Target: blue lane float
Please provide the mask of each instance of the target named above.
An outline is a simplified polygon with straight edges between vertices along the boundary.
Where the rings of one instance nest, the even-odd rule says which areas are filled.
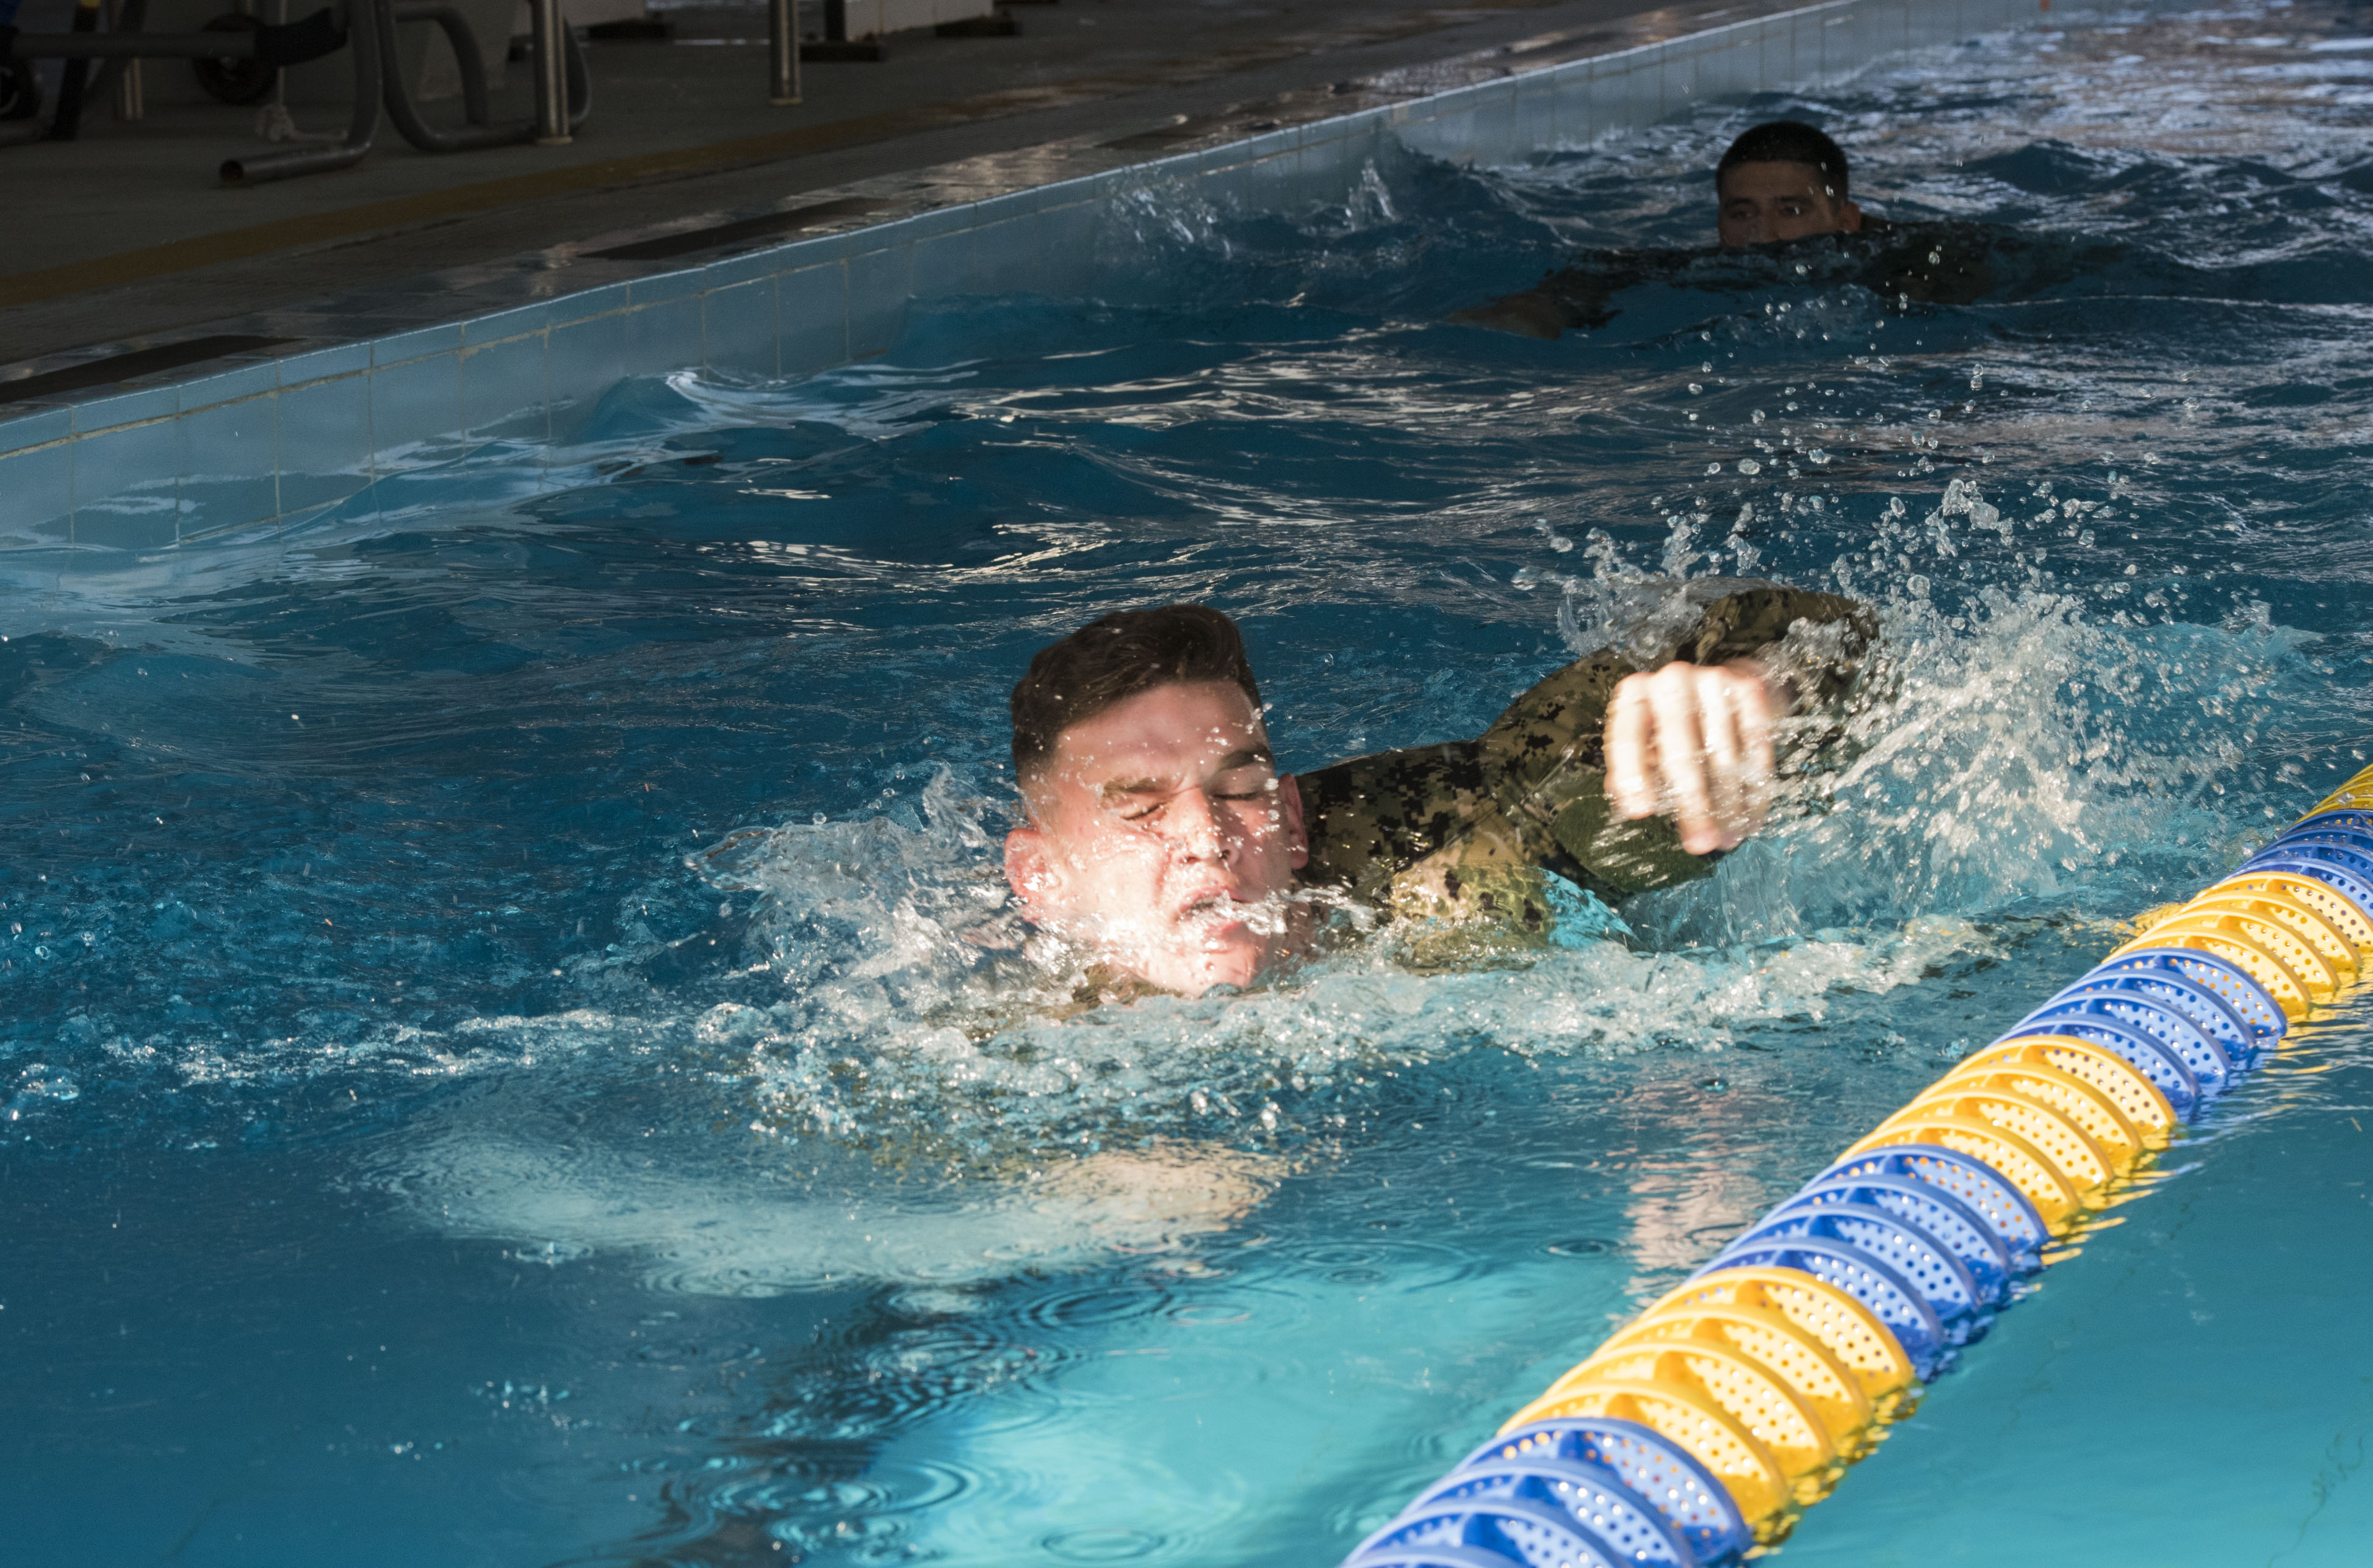
[[[2222,882],[2185,904],[2144,918],[2141,934],[1960,1063],[1564,1375],[1347,1559],[1344,1568],[1712,1568],[1778,1540],[1913,1403],[1919,1387],[1971,1343],[2052,1249],[2286,1036],[2292,1024],[2355,983],[2373,953],[2373,767],[2367,768]]]

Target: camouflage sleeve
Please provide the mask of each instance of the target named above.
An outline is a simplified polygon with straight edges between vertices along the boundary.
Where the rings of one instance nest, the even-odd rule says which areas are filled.
[[[2126,246],[2116,242],[2081,242],[2050,232],[1997,225],[1957,221],[1902,226],[1873,255],[1860,281],[1890,301],[1963,305],[1983,298],[2021,299],[2109,268],[2125,255]]]
[[[1449,322],[1553,340],[1568,329],[1596,329],[1610,323],[1619,312],[1610,304],[1615,294],[1638,285],[1667,278],[1689,263],[1695,252],[1658,251],[1586,251],[1572,264],[1548,274],[1533,287],[1451,313]]]
[[[1477,743],[1462,742],[1370,755],[1297,775],[1310,841],[1304,881],[1345,887],[1365,901],[1382,901],[1390,880],[1405,869],[1464,837],[1489,806],[1490,794]]]
[[[1885,232],[1885,244],[1872,257],[1860,281],[1889,301],[1965,306],[1995,292],[1996,281],[1991,260],[1993,232],[1984,226],[1966,223],[1921,223],[1898,225]]]
[[[1875,615],[1865,607],[1848,598],[1760,582],[1736,589],[1708,603],[1693,639],[1686,640],[1677,655],[1701,665],[1745,658],[1757,661],[1789,691],[1793,711],[1800,715],[1839,708],[1861,677],[1878,626]]]
[[[1297,776],[1310,839],[1310,859],[1302,874],[1304,883],[1340,889],[1364,904],[1404,917],[1444,915],[1485,919],[1504,930],[1544,939],[1553,923],[1543,868],[1579,881],[1584,874],[1551,841],[1527,830],[1502,809],[1495,796],[1493,770],[1479,742],[1464,742],[1384,753],[1345,761]]]
[[[1658,615],[1642,616],[1610,648],[1552,673],[1520,697],[1479,739],[1495,803],[1511,819],[1526,824],[1545,864],[1550,852],[1584,869],[1584,885],[1609,901],[1710,872],[1715,860],[1688,854],[1667,818],[1614,820],[1604,792],[1604,723],[1615,687],[1628,673],[1656,669],[1677,658],[1702,665],[1756,659],[1790,696],[1795,711],[1830,707],[1841,700],[1857,677],[1876,624],[1865,610],[1849,599],[1743,579],[1701,579],[1680,587]]]
[[[1544,929],[1551,919],[1541,871],[1551,871],[1608,901],[1704,875],[1714,860],[1688,855],[1669,820],[1615,821],[1604,795],[1604,720],[1616,686],[1625,675],[1682,658],[1700,664],[1756,657],[1805,705],[1836,703],[1852,687],[1875,627],[1867,612],[1850,600],[1739,579],[1661,585],[1663,598],[1608,647],[1555,671],[1521,696],[1477,741],[1380,754],[1303,774],[1300,779],[1312,841],[1307,880],[1338,885],[1397,911],[1481,915],[1526,930]]]

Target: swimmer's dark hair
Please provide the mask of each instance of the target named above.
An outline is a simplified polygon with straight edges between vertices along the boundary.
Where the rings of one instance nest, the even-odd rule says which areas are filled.
[[[1792,162],[1810,165],[1821,171],[1832,200],[1842,202],[1849,196],[1848,159],[1835,142],[1818,128],[1796,121],[1778,121],[1754,126],[1735,139],[1719,162],[1716,170],[1717,189],[1724,176],[1740,165],[1765,162]]]
[[[1148,690],[1180,683],[1226,683],[1242,689],[1257,712],[1261,700],[1238,627],[1226,614],[1204,605],[1173,604],[1153,610],[1114,612],[1036,652],[1011,695],[1012,754],[1018,781],[1029,781],[1042,774],[1062,731]]]

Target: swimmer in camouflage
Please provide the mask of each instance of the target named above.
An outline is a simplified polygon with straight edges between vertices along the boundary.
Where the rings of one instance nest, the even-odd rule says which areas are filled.
[[[1039,651],[1013,695],[1014,759],[1028,819],[1006,842],[1006,875],[1034,924],[1093,954],[1118,988],[1199,994],[1216,985],[1243,985],[1315,942],[1317,905],[1328,898],[1431,924],[1437,956],[1549,940],[1561,907],[1585,891],[1607,902],[1700,876],[1763,821],[1789,717],[1834,713],[1859,678],[1874,625],[1853,602],[1759,581],[1703,579],[1636,589],[1628,630],[1610,646],[1543,678],[1476,740],[1377,754],[1295,776],[1276,771],[1249,663],[1233,623],[1203,605],[1114,614]]]
[[[1761,289],[1774,282],[1770,262],[1743,262],[1749,251],[1778,260],[1787,268],[1786,280],[1819,287],[1854,283],[1895,303],[1967,304],[1988,296],[2022,294],[2072,275],[2100,257],[2045,238],[1967,221],[1894,223],[1866,216],[1851,198],[1846,158],[1833,140],[1811,125],[1784,120],[1753,127],[1733,142],[1715,170],[1719,249],[1591,250],[1532,287],[1451,315],[1451,322],[1553,340],[1566,331],[1603,328],[1619,313],[1612,299],[1623,290],[1650,283],[1714,290]]]

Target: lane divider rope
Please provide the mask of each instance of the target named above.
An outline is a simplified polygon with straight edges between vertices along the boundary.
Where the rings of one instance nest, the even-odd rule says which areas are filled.
[[[2329,1003],[2373,965],[2373,767],[2367,767],[2227,877],[2184,905],[2146,914],[2139,935],[1949,1071],[1514,1415],[1502,1429],[1352,1551],[1343,1568],[1708,1568],[1774,1545],[1916,1402],[1920,1388],[1984,1333],[2020,1280],[2075,1252],[2068,1240],[2313,1008]]]

